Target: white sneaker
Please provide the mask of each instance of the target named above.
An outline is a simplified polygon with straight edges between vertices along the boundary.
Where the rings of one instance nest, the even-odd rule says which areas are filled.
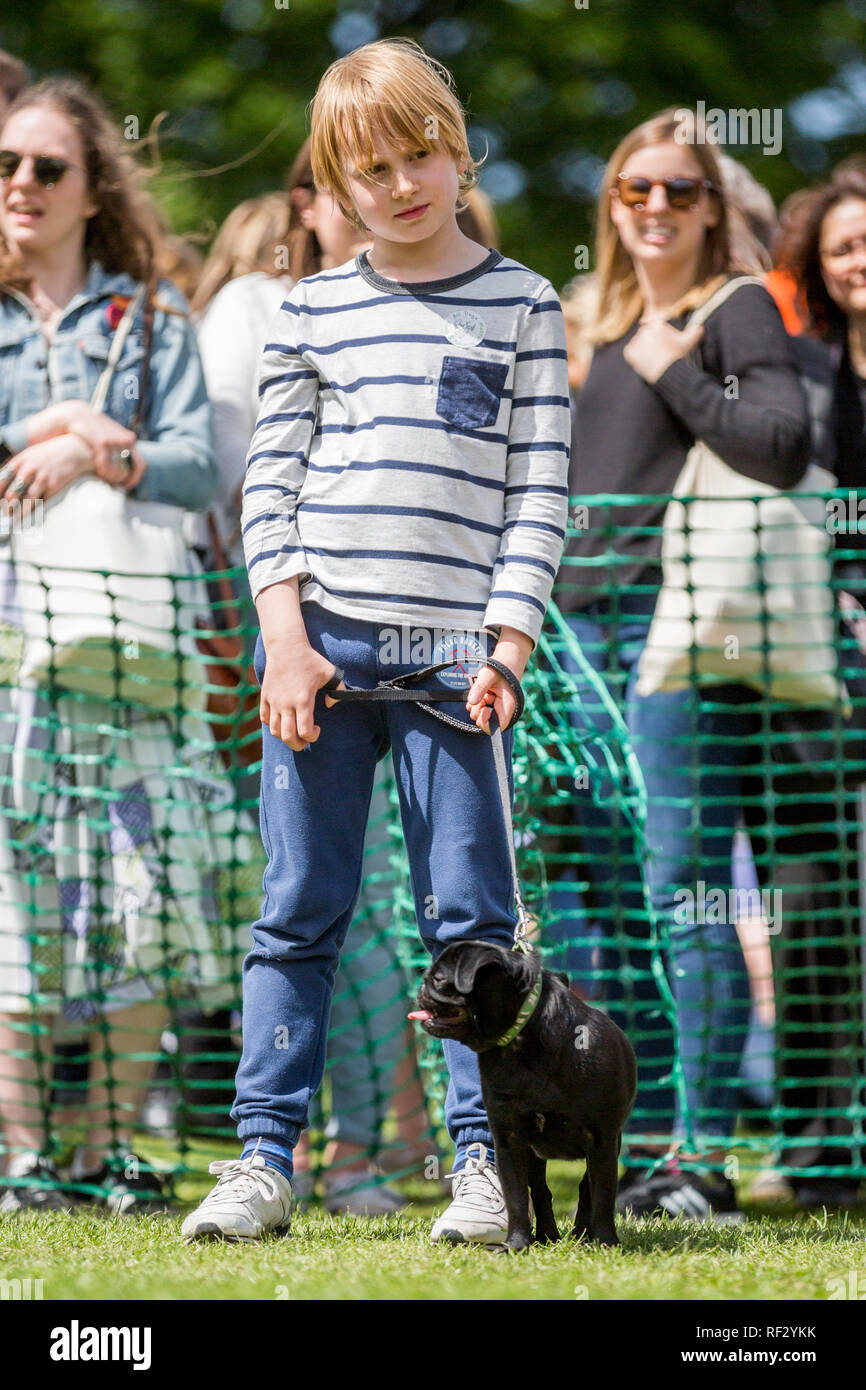
[[[450,1205],[436,1220],[431,1233],[432,1241],[504,1244],[508,1229],[508,1215],[500,1181],[495,1169],[487,1160],[487,1147],[480,1142],[467,1146],[465,1168],[449,1176],[453,1182],[453,1197]]]
[[[245,1159],[212,1162],[209,1167],[210,1174],[220,1175],[217,1183],[198,1208],[184,1220],[181,1232],[187,1242],[200,1238],[216,1237],[231,1241],[255,1241],[268,1231],[287,1233],[290,1227],[292,1192],[290,1181],[278,1170],[270,1167],[262,1156],[254,1154]]]
[[[331,1214],[347,1214],[355,1216],[369,1216],[390,1215],[406,1206],[408,1201],[403,1195],[379,1182],[373,1170],[361,1171],[356,1170],[327,1174],[324,1180],[325,1196],[323,1206]]]

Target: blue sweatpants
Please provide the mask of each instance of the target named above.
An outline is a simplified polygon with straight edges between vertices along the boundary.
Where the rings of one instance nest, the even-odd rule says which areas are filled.
[[[490,738],[446,725],[412,703],[339,704],[327,709],[320,691],[314,716],[322,734],[307,750],[296,754],[264,727],[260,820],[267,861],[261,917],[252,927],[254,943],[243,970],[243,1049],[233,1113],[242,1140],[261,1135],[293,1147],[308,1121],[308,1106],[322,1080],[331,996],[340,950],[352,919],[361,884],[364,835],[378,756],[391,745],[417,916],[424,944],[433,956],[455,940],[484,940],[510,948],[515,924],[509,855]],[[367,688],[428,664],[430,644],[421,661],[383,664],[382,627],[377,623],[346,617],[305,602],[303,612],[309,643],[344,671],[347,684]],[[459,1154],[472,1141],[493,1145],[482,1101],[477,1055],[459,1043],[443,1042],[450,1078],[446,1101],[446,1125]],[[469,726],[464,696],[443,709]],[[260,637],[255,660],[258,677],[263,678],[265,658]],[[512,735],[506,730],[504,741],[510,779]],[[490,655],[495,639],[479,633]]]

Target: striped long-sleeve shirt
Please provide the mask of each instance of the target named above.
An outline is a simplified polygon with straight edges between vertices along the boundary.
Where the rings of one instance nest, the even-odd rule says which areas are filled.
[[[297,575],[302,599],[362,620],[464,630],[510,626],[537,640],[565,539],[570,422],[564,330],[559,302],[548,280],[493,250],[475,269],[444,281],[404,284],[379,277],[362,255],[350,263],[297,282],[271,327],[260,370],[260,411],[247,462],[243,515],[244,550],[253,593]]]

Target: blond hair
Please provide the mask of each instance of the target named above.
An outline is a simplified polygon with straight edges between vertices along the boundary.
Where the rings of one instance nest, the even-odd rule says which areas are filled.
[[[361,231],[366,230],[353,205],[346,176],[346,165],[353,164],[360,175],[374,160],[373,140],[378,134],[397,150],[412,146],[432,152],[445,150],[466,169],[459,176],[460,199],[477,183],[480,161],[474,161],[469,152],[465,116],[449,71],[410,39],[383,39],[364,46],[335,61],[324,73],[311,104],[311,161],[316,187],[331,193],[352,225]]]
[[[596,272],[598,280],[598,313],[591,335],[595,343],[609,342],[621,337],[643,310],[643,299],[633,262],[623,245],[611,214],[611,191],[629,159],[640,148],[670,142],[683,127],[684,108],[668,108],[631,131],[615,150],[607,166],[597,212],[596,241]],[[732,271],[754,272],[755,267],[742,263],[731,251],[727,204],[718,160],[695,113],[690,111],[688,147],[715,190],[708,195],[715,200],[719,211],[718,223],[707,230],[694,284],[671,309],[669,317],[674,317],[704,302]]]
[[[199,279],[198,287],[191,306],[193,313],[201,313],[220,290],[234,278],[258,271],[274,276],[285,273],[286,267],[278,268],[277,248],[286,246],[289,209],[286,196],[278,192],[271,192],[243,201],[230,212],[217,233]]]
[[[458,213],[457,220],[458,225],[463,234],[487,249],[499,249],[500,243],[499,227],[491,200],[478,186],[468,190],[462,200],[465,205]]]

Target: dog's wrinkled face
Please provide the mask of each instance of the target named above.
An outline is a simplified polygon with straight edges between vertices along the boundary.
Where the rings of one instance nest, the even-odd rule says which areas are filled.
[[[538,966],[526,955],[483,942],[462,942],[448,946],[427,970],[418,995],[419,1009],[412,1014],[431,1036],[458,1040],[479,1053],[493,1047],[513,1024],[523,1001],[535,981]]]

